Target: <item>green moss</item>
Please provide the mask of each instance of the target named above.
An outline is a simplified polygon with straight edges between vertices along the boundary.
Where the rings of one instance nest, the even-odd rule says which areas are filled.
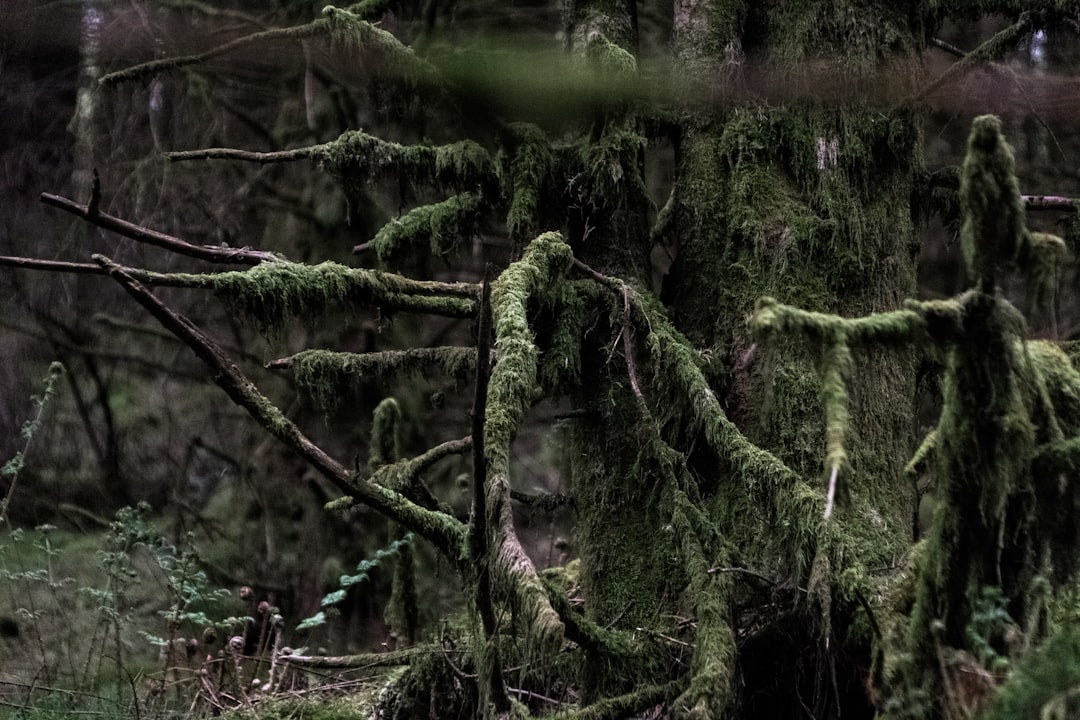
[[[433,255],[444,256],[455,252],[465,243],[471,240],[475,230],[482,201],[479,195],[472,193],[464,193],[433,204],[414,208],[401,217],[393,219],[380,229],[373,239],[372,244],[381,263],[385,264],[393,262],[412,249],[413,244],[427,243]]]
[[[426,376],[441,373],[462,385],[475,373],[475,349],[467,347],[439,347],[435,348],[417,348],[401,351],[386,351],[360,354],[315,350],[302,351],[290,358],[290,368],[296,382],[323,410],[335,411],[348,399],[357,395],[371,382],[385,383],[397,378],[413,376]]]
[[[528,245],[522,258],[502,272],[491,288],[491,308],[497,358],[489,379],[483,439],[487,471],[485,482],[488,527],[492,529],[492,574],[496,590],[510,600],[516,616],[524,623],[533,646],[543,657],[561,649],[563,624],[552,608],[534,567],[512,532],[513,520],[509,499],[510,445],[536,390],[538,350],[529,326],[528,307],[530,300],[551,291],[570,267],[573,255],[559,233],[541,234]]]
[[[404,145],[383,140],[359,130],[350,130],[341,134],[336,140],[314,148],[311,156],[328,172],[343,181],[348,186],[359,185],[399,173],[414,184],[435,184],[452,189],[473,191],[493,188],[495,168],[489,153],[474,141],[466,140],[443,146],[418,145]]]
[[[235,310],[254,320],[261,329],[267,330],[279,327],[291,318],[317,316],[329,310],[347,308],[353,305],[378,306],[391,310],[402,310],[460,317],[472,316],[473,303],[463,298],[476,296],[476,287],[463,284],[445,284],[415,281],[397,275],[364,269],[351,268],[332,262],[326,262],[316,265],[280,261],[258,265],[250,270],[193,276],[201,286],[210,287]]]
[[[996,116],[985,115],[974,119],[961,175],[961,208],[965,218],[961,231],[961,241],[970,278],[978,280],[985,292],[992,292],[997,278],[1016,265],[1020,255],[1025,234],[1023,205],[1016,178],[1012,149],[1001,134],[1001,124]]]
[[[612,42],[599,31],[593,31],[586,40],[585,56],[592,67],[599,72],[605,75],[620,76],[628,76],[636,74],[637,68],[636,58],[624,48]]]
[[[373,425],[370,438],[368,463],[370,471],[376,471],[379,467],[396,462],[400,457],[401,411],[398,402],[393,398],[385,398],[376,407],[373,413]]]
[[[547,137],[539,127],[525,123],[515,123],[510,126],[504,140],[503,163],[503,194],[509,198],[506,222],[511,239],[520,243],[542,229],[541,211],[545,206],[544,199],[557,182],[553,175],[555,163]]]
[[[573,180],[573,189],[584,201],[599,207],[620,207],[626,198],[647,197],[645,183],[640,171],[641,164],[640,159],[645,147],[645,138],[637,131],[626,129],[616,129],[605,133],[598,141],[581,144],[581,165],[585,168],[583,175]]]

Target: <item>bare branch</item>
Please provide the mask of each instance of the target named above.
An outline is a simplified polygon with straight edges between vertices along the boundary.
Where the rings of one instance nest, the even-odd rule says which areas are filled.
[[[298,40],[328,34],[332,31],[333,27],[326,19],[319,19],[308,24],[289,28],[277,28],[255,33],[238,38],[201,53],[192,55],[154,60],[104,75],[99,81],[102,85],[115,84],[126,81],[140,79],[194,64],[199,64],[242,48],[263,42],[279,40]]]
[[[179,254],[211,262],[247,265],[255,265],[263,262],[280,260],[280,257],[272,253],[244,248],[227,248],[216,246],[197,245],[173,236],[140,226],[57,195],[42,193],[40,197],[41,202],[77,216],[93,224],[137,241],[149,244],[175,252]]]
[[[162,155],[167,159],[174,162],[212,159],[235,160],[265,164],[291,162],[310,158],[317,151],[324,146],[310,146],[288,150],[265,152],[257,152],[231,148],[210,148],[194,150],[167,152]]]
[[[1060,196],[1022,196],[1021,198],[1025,205],[1025,208],[1030,211],[1060,211],[1073,212],[1077,210],[1079,200]]]

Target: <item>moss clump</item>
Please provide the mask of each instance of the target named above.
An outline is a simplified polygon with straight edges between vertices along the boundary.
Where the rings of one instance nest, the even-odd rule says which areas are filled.
[[[537,126],[526,123],[515,123],[510,125],[503,142],[503,194],[510,199],[506,215],[507,229],[512,240],[520,243],[540,230],[542,211],[546,207],[545,198],[551,197],[551,189],[558,183],[554,176],[555,160],[545,133]]]
[[[415,184],[437,184],[443,187],[471,191],[481,189],[488,190],[494,186],[494,164],[488,152],[474,141],[466,140],[443,146],[407,145],[386,141],[358,130],[343,132],[336,140],[313,148],[312,156],[325,170],[345,183],[347,188],[398,174]]]
[[[961,209],[965,217],[960,236],[970,279],[978,280],[984,292],[993,292],[996,279],[1004,272],[1014,267],[1018,261],[1025,235],[1024,210],[1016,177],[1012,150],[1001,134],[1001,124],[997,117],[988,115],[975,118],[969,138],[961,178]]]
[[[377,232],[372,244],[381,263],[388,263],[394,261],[416,244],[427,243],[433,255],[444,256],[454,252],[473,236],[482,202],[480,196],[474,193],[464,193],[433,204],[416,207],[400,217],[393,219]]]
[[[459,317],[471,316],[474,303],[460,298],[475,296],[475,286],[421,282],[388,273],[348,267],[337,263],[327,262],[316,265],[280,261],[260,264],[250,270],[195,276],[200,284],[211,288],[235,310],[254,320],[263,331],[276,329],[292,318],[319,315],[329,310],[347,308],[354,305],[383,307],[389,310],[407,310]]]
[[[475,349],[467,347],[440,347],[436,348],[417,348],[401,351],[387,351],[361,354],[314,350],[303,351],[290,358],[290,368],[295,380],[320,407],[329,412],[335,411],[348,399],[364,391],[371,382],[385,383],[397,378],[412,376],[425,376],[440,372],[462,385],[475,373]]]

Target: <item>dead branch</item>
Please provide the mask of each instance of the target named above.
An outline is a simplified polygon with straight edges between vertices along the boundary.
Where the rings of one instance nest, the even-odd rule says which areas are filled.
[[[295,27],[279,28],[258,32],[238,38],[198,54],[155,60],[143,63],[115,72],[107,74],[100,78],[99,83],[103,85],[115,84],[126,81],[139,79],[174,70],[190,65],[199,64],[242,48],[263,42],[278,40],[298,40],[331,33],[332,25],[325,19],[319,19],[308,24]]]
[[[1034,211],[1053,211],[1076,212],[1079,201],[1075,199],[1066,197],[1045,195],[1046,196],[1021,196],[1027,210]]]
[[[185,240],[137,225],[58,195],[42,193],[40,197],[41,202],[68,212],[104,229],[112,231],[134,240],[170,250],[179,254],[211,262],[248,265],[256,265],[262,262],[282,260],[282,258],[272,253],[244,248],[229,248],[214,246],[196,245]]]
[[[212,159],[237,160],[262,164],[282,163],[308,159],[323,146],[310,146],[288,150],[264,152],[258,152],[232,148],[211,148],[183,151],[175,151],[163,153],[164,158],[172,162],[178,162],[194,160],[207,160]]]

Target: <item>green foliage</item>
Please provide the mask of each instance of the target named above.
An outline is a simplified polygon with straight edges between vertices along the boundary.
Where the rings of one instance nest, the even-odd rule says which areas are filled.
[[[393,219],[380,229],[372,241],[372,245],[382,263],[398,260],[415,244],[428,243],[432,255],[445,256],[455,252],[473,236],[481,207],[481,197],[475,193],[462,193],[437,203],[416,207],[398,218]]]
[[[1025,720],[1033,718],[1044,720],[1064,720],[1075,717],[1080,708],[1080,694],[1076,691],[1080,686],[1080,631],[1067,627],[1050,637],[1040,646],[1026,656],[1016,667],[983,716],[984,720]]]
[[[186,539],[186,547],[181,549],[166,540],[148,519],[150,506],[142,502],[137,508],[123,508],[117,512],[116,519],[111,525],[112,542],[116,549],[101,556],[102,565],[109,569],[110,577],[125,576],[130,578],[132,572],[124,559],[138,548],[144,549],[149,555],[155,567],[160,571],[169,606],[160,612],[165,621],[166,637],[143,631],[139,633],[152,644],[161,647],[170,647],[182,628],[196,628],[199,632],[208,627],[229,627],[237,624],[241,619],[233,617],[214,619],[208,613],[227,601],[232,594],[224,588],[212,588],[191,534]]]
[[[56,384],[66,371],[60,362],[53,362],[49,368],[49,373],[44,382],[44,389],[41,395],[32,397],[35,413],[33,418],[24,423],[19,433],[23,441],[23,447],[0,468],[0,478],[9,477],[7,490],[0,503],[0,525],[9,523],[9,508],[19,475],[25,466],[25,459],[35,435],[39,429],[46,409],[57,390]]]
[[[509,126],[504,140],[503,161],[504,194],[510,199],[506,215],[506,225],[510,238],[516,242],[521,242],[543,229],[541,225],[541,210],[545,208],[544,198],[548,196],[554,179],[555,159],[545,133],[537,126],[525,123],[516,123]]]
[[[385,547],[378,549],[373,556],[360,562],[357,566],[355,574],[342,574],[338,580],[340,588],[322,597],[321,606],[325,609],[313,616],[306,618],[297,626],[297,630],[307,630],[321,626],[328,621],[327,609],[332,608],[342,602],[347,596],[349,588],[369,580],[372,572],[379,568],[391,559],[410,553],[413,543],[413,536],[410,532]]]

